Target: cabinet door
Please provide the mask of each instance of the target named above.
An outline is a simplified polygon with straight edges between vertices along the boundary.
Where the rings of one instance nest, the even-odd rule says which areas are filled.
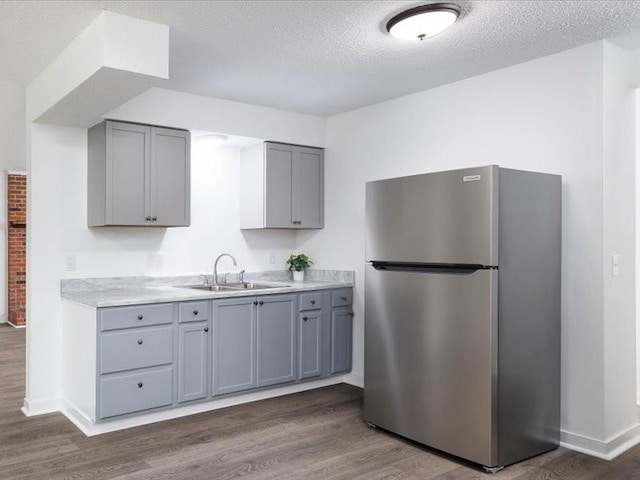
[[[150,151],[151,147],[150,136],[150,127],[116,122],[107,122],[106,129],[106,206],[106,224],[117,225],[143,225],[148,214],[146,207],[149,195],[148,184]]]
[[[342,307],[332,309],[331,316],[331,357],[330,374],[348,371],[351,369],[352,355],[352,316],[351,307]]]
[[[300,313],[298,325],[299,331],[299,378],[302,379],[321,375],[322,371],[322,365],[321,361],[322,355],[322,310],[316,310]]]
[[[296,297],[292,295],[282,295],[278,296],[267,296],[258,298],[257,316],[258,334],[258,387],[288,382],[295,380],[296,348]]]
[[[295,227],[292,209],[292,172],[296,147],[288,145],[265,143],[265,161],[264,226],[268,228],[290,228]]]
[[[184,402],[206,398],[208,392],[207,383],[207,369],[209,354],[208,344],[209,332],[208,322],[194,322],[179,325],[178,383],[178,402]]]
[[[150,210],[152,225],[163,226],[188,226],[190,222],[190,133],[186,131],[151,127],[151,157]]]
[[[256,308],[253,302],[256,300],[252,297],[228,300],[222,300],[214,302],[213,328],[213,395],[220,395],[250,389],[256,387]]]
[[[323,150],[314,148],[298,147],[296,156],[293,165],[293,197],[292,201],[293,215],[297,228],[322,228],[324,221],[324,183],[323,179],[324,165],[324,155]]]

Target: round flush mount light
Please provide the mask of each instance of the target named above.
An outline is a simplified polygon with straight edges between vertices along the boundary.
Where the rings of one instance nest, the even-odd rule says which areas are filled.
[[[423,40],[438,34],[446,29],[456,21],[461,11],[458,5],[450,3],[434,3],[416,7],[405,11],[395,16],[387,23],[386,27],[388,32],[395,37],[407,40]]]
[[[215,146],[219,146],[223,144],[228,140],[228,136],[227,135],[217,134],[210,134],[200,137],[200,139],[205,141],[208,145]]]

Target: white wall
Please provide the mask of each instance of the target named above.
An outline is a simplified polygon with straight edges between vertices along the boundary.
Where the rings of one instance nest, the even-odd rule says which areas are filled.
[[[603,149],[603,43],[597,43],[330,118],[327,127],[326,177],[327,193],[326,210],[327,226],[323,231],[300,234],[298,248],[308,253],[323,265],[357,269],[354,335],[354,373],[363,375],[364,183],[369,180],[477,165],[496,164],[506,167],[555,173],[563,175],[562,382],[562,429],[566,432],[599,441],[606,439],[605,419],[603,320],[604,307],[603,254],[604,250]],[[633,273],[632,256],[624,242],[623,268]],[[611,209],[620,200],[611,197]],[[629,279],[620,277],[619,282],[628,285]],[[625,416],[627,426],[636,422]],[[619,304],[618,309],[629,308],[628,304]],[[606,398],[613,402],[614,392]]]
[[[11,170],[17,170],[22,171],[26,169],[25,160],[26,137],[25,116],[25,90],[22,86],[8,81],[0,80],[0,171]],[[7,318],[6,243],[7,226],[6,185],[6,179],[4,175],[0,175],[0,322],[6,322]]]
[[[635,238],[635,91],[632,87],[630,73],[631,59],[628,52],[608,42],[603,43],[603,158],[604,240],[603,263],[604,293],[604,367],[605,382],[604,389],[605,408],[604,438],[614,438],[626,432],[636,422],[635,345],[635,277],[636,273]],[[612,271],[612,258],[614,254],[619,256],[621,265],[619,275],[614,277]]]
[[[215,257],[223,252],[231,252],[239,262],[237,268],[232,268],[230,261],[225,260],[220,265],[221,271],[284,269],[287,254],[295,249],[295,231],[241,231],[239,227],[240,178],[239,165],[240,150],[236,148],[214,148],[196,140],[192,146],[191,178],[191,226],[187,228],[108,227],[88,229],[86,218],[86,202],[77,199],[85,199],[87,194],[86,159],[86,139],[83,135],[76,160],[65,159],[59,167],[63,174],[65,187],[61,192],[62,209],[65,213],[61,226],[63,233],[63,254],[76,256],[76,271],[63,272],[64,257],[58,265],[58,274],[62,277],[92,277],[137,275],[212,274]],[[163,268],[153,265],[155,254],[161,254]],[[269,264],[269,252],[276,252],[277,264]]]
[[[640,235],[637,233],[640,228],[640,168],[637,167],[640,163],[640,88],[635,93],[636,101],[635,124],[635,158],[636,170],[635,174],[636,188],[636,196],[635,200],[636,212],[636,219],[635,223],[636,229],[636,360],[636,387],[637,391],[636,398],[636,402],[640,407]]]

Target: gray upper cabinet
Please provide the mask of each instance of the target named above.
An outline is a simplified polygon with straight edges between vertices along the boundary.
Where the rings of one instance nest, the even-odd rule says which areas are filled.
[[[296,297],[292,295],[262,296],[258,299],[257,312],[257,321],[258,337],[257,350],[258,386],[261,387],[293,381],[297,378],[295,369],[296,363],[297,340],[296,331]]]
[[[188,131],[110,121],[104,121],[88,130],[88,226],[118,225],[123,226],[188,226],[190,222],[190,135]]]
[[[242,151],[241,216],[241,228],[246,229],[273,228],[304,229],[318,229],[324,227],[324,149],[269,142],[264,143],[246,148]]]

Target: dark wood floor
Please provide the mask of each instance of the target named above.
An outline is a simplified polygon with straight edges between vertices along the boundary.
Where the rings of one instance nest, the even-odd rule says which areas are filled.
[[[640,447],[634,448],[611,463],[562,449],[510,467],[495,475],[486,474],[474,467],[384,433],[367,428],[362,420],[362,390],[346,385],[340,385],[108,434],[87,438],[59,413],[27,418],[19,410],[24,394],[24,331],[0,324],[0,479],[93,479],[183,479],[187,480],[230,479],[351,479],[512,480],[583,480],[640,479]]]

